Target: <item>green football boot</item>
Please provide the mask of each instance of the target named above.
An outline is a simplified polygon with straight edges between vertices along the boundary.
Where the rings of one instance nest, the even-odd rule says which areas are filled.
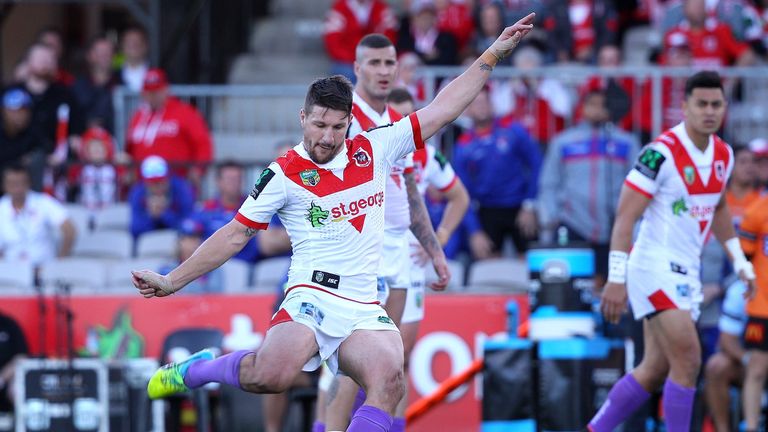
[[[159,368],[150,379],[147,388],[147,392],[150,399],[157,399],[184,392],[190,389],[184,384],[184,378],[190,365],[196,361],[205,360],[213,360],[215,356],[210,350],[206,349],[195,353],[185,360],[179,363],[170,363]]]

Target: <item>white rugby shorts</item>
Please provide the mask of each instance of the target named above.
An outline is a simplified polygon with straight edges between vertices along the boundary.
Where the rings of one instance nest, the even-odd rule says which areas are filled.
[[[411,267],[410,250],[407,237],[405,233],[401,235],[391,235],[385,232],[381,252],[382,254],[380,262],[379,272],[378,276],[384,279],[388,289],[407,289],[411,286],[410,279],[410,271]]]
[[[355,330],[376,330],[399,331],[380,304],[370,303],[361,303],[339,297],[319,289],[299,287],[290,290],[272,319],[271,326],[278,325],[283,322],[292,321],[304,324],[313,331],[320,351],[304,365],[303,371],[314,371],[325,361],[332,374],[336,374],[338,370],[338,348]]]
[[[700,304],[703,298],[701,284],[697,273],[664,259],[659,259],[652,264],[648,263],[644,266],[639,266],[629,261],[627,268],[627,288],[629,299],[635,319],[639,320],[648,315],[668,309],[677,309],[690,311],[692,319],[696,322],[700,313]]]
[[[406,323],[418,322],[423,320],[425,315],[425,306],[424,308],[425,299],[426,271],[424,267],[419,266],[414,263],[411,268],[411,285],[407,292],[404,310],[401,322]]]

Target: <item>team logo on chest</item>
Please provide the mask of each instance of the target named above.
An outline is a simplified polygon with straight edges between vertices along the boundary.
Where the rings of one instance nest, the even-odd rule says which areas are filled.
[[[365,167],[369,166],[371,161],[370,156],[364,148],[358,148],[355,152],[352,157],[355,163],[359,167]]]
[[[717,160],[714,164],[715,175],[717,180],[720,182],[724,182],[725,174],[725,165],[723,161],[719,160]]]
[[[683,174],[685,182],[689,185],[692,185],[695,181],[696,177],[695,172],[695,168],[692,166],[688,165],[683,168]]]
[[[320,177],[316,169],[309,169],[303,171],[299,174],[303,184],[307,186],[315,187],[320,181]]]

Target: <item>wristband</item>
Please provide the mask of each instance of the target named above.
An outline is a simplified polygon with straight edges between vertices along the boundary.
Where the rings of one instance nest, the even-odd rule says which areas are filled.
[[[495,67],[497,63],[502,59],[488,49],[480,56],[480,60],[492,67]]]
[[[725,247],[731,255],[735,273],[740,276],[742,271],[747,280],[751,280],[755,279],[754,269],[751,263],[748,261],[741,248],[738,237],[734,237],[724,242]]]
[[[622,251],[614,250],[609,252],[608,274],[607,281],[611,283],[624,284],[626,283],[626,274],[628,254]]]

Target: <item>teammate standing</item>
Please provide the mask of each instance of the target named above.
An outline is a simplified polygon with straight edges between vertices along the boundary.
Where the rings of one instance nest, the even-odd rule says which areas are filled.
[[[495,64],[511,52],[532,27],[533,13],[507,28],[473,65],[453,81],[426,107],[392,125],[363,133],[350,140],[344,140],[351,120],[352,92],[350,81],[338,76],[316,80],[310,87],[300,117],[304,141],[265,170],[233,221],[214,233],[189,259],[165,276],[146,270],[132,272],[134,284],[146,298],[169,296],[203,274],[221,265],[244,246],[257,230],[266,228],[272,214],[277,213],[291,237],[293,252],[286,297],[273,320],[258,354],[243,349],[215,359],[209,351],[198,352],[182,363],[166,365],[157,371],[147,387],[150,398],[163,397],[212,382],[225,383],[247,391],[261,393],[284,391],[302,369],[314,370],[325,360],[334,374],[338,368],[363,386],[367,395],[366,403],[354,416],[347,431],[390,430],[394,411],[404,392],[402,340],[396,327],[376,300],[376,283],[384,223],[384,185],[393,163],[423,145],[424,141],[458,116],[486,83]],[[434,288],[443,289],[450,279],[444,260],[433,259],[440,279]]]
[[[587,427],[593,432],[612,431],[648,399],[649,395],[663,386],[663,408],[668,432],[687,432],[690,427],[696,380],[701,362],[701,350],[694,322],[697,318],[702,297],[699,270],[702,245],[711,231],[727,250],[737,274],[748,284],[750,293],[754,282],[754,271],[741,249],[723,193],[733,166],[733,153],[730,147],[714,134],[721,126],[726,107],[721,79],[716,72],[702,71],[687,79],[683,106],[685,120],[660,136],[641,153],[634,168],[627,176],[621,195],[611,241],[608,281],[603,291],[601,309],[607,320],[616,323],[626,310],[628,294],[636,320],[643,319],[645,348],[642,362],[614,386],[605,402]],[[632,247],[632,233],[635,222],[643,216],[637,239]]]

